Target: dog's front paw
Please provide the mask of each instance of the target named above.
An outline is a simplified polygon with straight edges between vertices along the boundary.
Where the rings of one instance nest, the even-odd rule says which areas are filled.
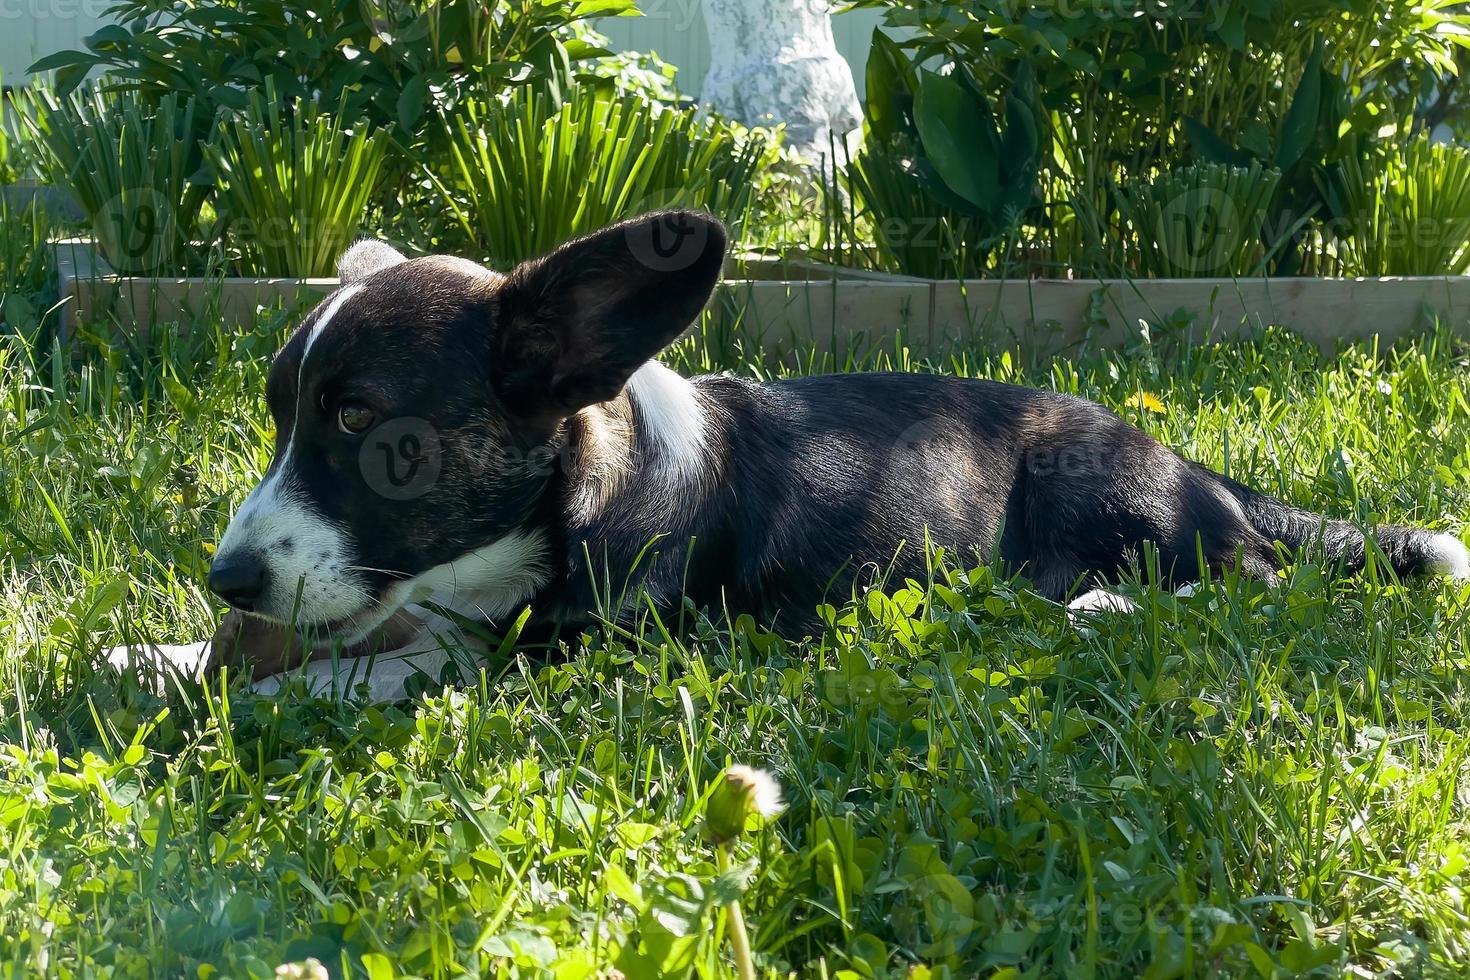
[[[1127,615],[1138,611],[1138,604],[1126,597],[1104,589],[1096,589],[1076,598],[1067,607],[1069,616],[1073,621],[1103,615]]]

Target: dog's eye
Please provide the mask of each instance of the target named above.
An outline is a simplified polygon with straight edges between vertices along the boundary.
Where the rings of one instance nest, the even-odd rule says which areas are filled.
[[[338,411],[338,424],[341,431],[350,434],[361,434],[371,427],[375,419],[375,415],[372,409],[361,401],[347,400],[340,404]]]

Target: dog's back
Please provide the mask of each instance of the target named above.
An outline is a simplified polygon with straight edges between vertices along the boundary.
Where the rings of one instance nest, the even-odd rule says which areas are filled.
[[[703,470],[682,495],[624,493],[611,512],[588,524],[569,523],[569,579],[553,587],[574,593],[570,607],[607,609],[576,581],[598,582],[596,569],[633,569],[628,578],[603,577],[603,589],[625,595],[638,583],[656,598],[690,595],[697,603],[749,610],[781,625],[808,625],[819,602],[846,600],[855,581],[924,579],[929,545],[942,546],[963,563],[1000,558],[1054,600],[1116,578],[1152,544],[1166,580],[1193,581],[1204,566],[1266,577],[1279,566],[1276,541],[1298,550],[1320,543],[1327,556],[1357,568],[1364,560],[1365,542],[1359,529],[1290,507],[1182,458],[1100,405],[1075,397],[995,382],[930,375],[873,373],[820,376],[766,383],[710,376],[689,382],[702,414],[698,458],[681,463],[684,470]],[[1458,541],[1417,528],[1381,527],[1376,532],[1392,564],[1401,573],[1458,570]],[[661,415],[633,397],[632,424]],[[643,452],[655,455],[666,440],[650,440]]]

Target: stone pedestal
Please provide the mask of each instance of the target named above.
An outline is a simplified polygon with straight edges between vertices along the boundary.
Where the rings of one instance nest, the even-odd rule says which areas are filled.
[[[863,118],[850,67],[836,48],[827,0],[702,0],[712,61],[703,83],[701,101],[715,112],[748,125],[786,124],[788,144],[813,163],[830,154],[829,137],[838,146],[858,129]]]

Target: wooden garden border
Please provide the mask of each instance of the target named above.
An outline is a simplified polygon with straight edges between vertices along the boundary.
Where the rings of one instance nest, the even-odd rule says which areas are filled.
[[[1470,315],[1470,277],[1355,279],[1029,280],[931,281],[842,269],[801,261],[777,262],[740,257],[728,272],[792,277],[728,279],[721,284],[708,330],[736,333],[774,357],[811,346],[840,358],[905,344],[918,356],[942,357],[953,349],[984,343],[1061,352],[1083,343],[1115,346],[1138,334],[1142,324],[1178,324],[1200,341],[1238,335],[1268,324],[1287,326],[1327,351],[1344,342],[1378,336],[1387,342],[1424,329],[1435,315],[1453,324]],[[59,289],[63,302],[59,333],[65,343],[75,323],[112,320],[144,333],[155,325],[210,316],[226,323],[254,322],[257,307],[307,305],[336,288],[334,279],[143,278],[116,275],[84,240],[56,243]]]

